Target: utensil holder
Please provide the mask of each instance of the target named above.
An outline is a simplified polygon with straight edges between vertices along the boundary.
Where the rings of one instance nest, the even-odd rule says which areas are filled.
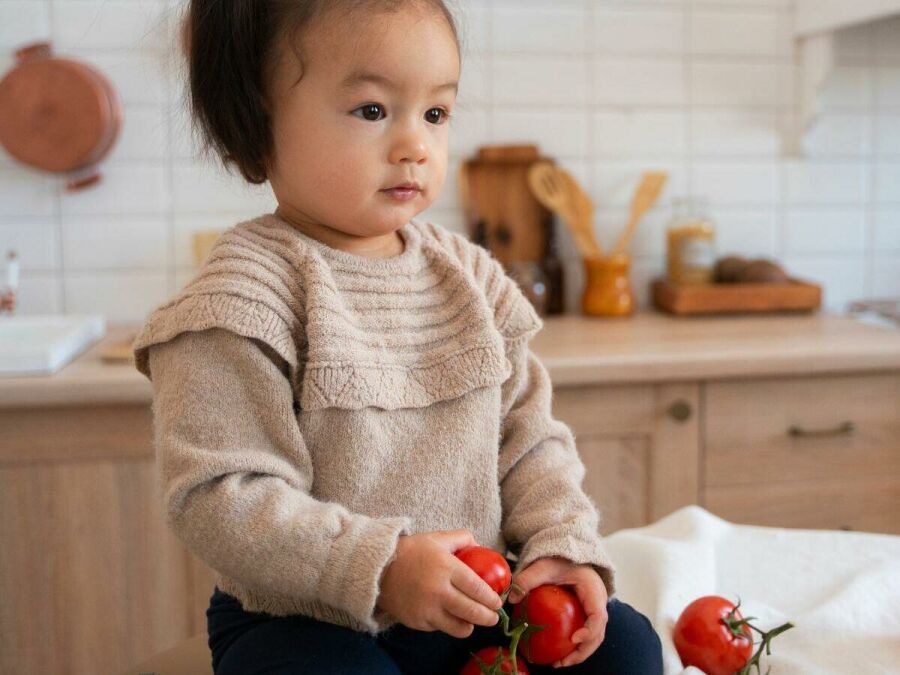
[[[602,316],[626,316],[634,313],[634,300],[630,280],[631,257],[625,253],[607,256],[583,258],[586,274],[586,281],[582,299],[582,310],[585,315]]]

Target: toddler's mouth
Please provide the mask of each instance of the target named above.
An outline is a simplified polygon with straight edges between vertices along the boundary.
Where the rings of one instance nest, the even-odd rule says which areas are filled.
[[[394,187],[385,189],[380,191],[395,199],[401,201],[407,201],[414,198],[421,192],[421,188],[418,183],[405,183]]]

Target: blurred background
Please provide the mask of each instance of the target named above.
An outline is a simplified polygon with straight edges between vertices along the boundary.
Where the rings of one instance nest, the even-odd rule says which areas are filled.
[[[792,0],[465,0],[455,3],[466,51],[456,117],[451,126],[451,166],[442,195],[422,216],[462,233],[466,230],[455,168],[482,144],[533,143],[574,175],[594,201],[596,239],[610,245],[623,225],[641,172],[651,167],[670,175],[659,200],[641,223],[632,242],[632,279],[637,306],[648,305],[648,282],[665,268],[665,230],[675,196],[704,196],[716,226],[716,251],[776,259],[793,275],[823,285],[823,306],[840,311],[853,299],[899,295],[900,289],[900,16],[835,31],[833,61],[815,97],[818,113],[803,134],[797,131],[804,82],[795,43],[796,9]],[[121,137],[104,163],[102,182],[74,193],[63,192],[57,177],[25,167],[0,151],[0,248],[17,250],[21,267],[17,313],[100,313],[112,321],[136,321],[180,288],[193,273],[192,233],[222,228],[275,208],[268,187],[244,188],[241,179],[196,156],[183,104],[184,68],[175,44],[182,0],[0,0],[0,73],[14,64],[13,50],[32,41],[50,40],[56,52],[92,63],[113,81],[125,109]],[[566,312],[577,312],[585,273],[565,226],[556,231],[566,280]]]

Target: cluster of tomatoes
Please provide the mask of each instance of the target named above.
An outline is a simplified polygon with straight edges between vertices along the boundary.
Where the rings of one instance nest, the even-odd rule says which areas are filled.
[[[486,647],[474,653],[459,675],[500,675],[504,673],[530,675],[526,663],[516,655],[520,640],[525,660],[532,664],[550,664],[562,659],[577,648],[570,637],[586,623],[586,615],[576,595],[561,585],[543,585],[533,589],[515,606],[511,622],[502,606],[498,611],[505,635],[511,639],[510,647],[498,646]],[[704,596],[690,603],[681,614],[673,629],[673,642],[684,666],[695,666],[708,675],[749,675],[752,667],[759,669],[762,653],[771,654],[771,639],[794,626],[790,621],[769,631],[763,631],[748,622],[756,617],[742,617],[737,605],[720,596]],[[455,555],[472,569],[505,601],[512,588],[510,568],[504,557],[492,549],[479,546],[471,546],[458,550]],[[758,650],[751,656],[753,644],[751,629],[761,634]]]
[[[505,635],[511,639],[510,647],[490,646],[475,652],[459,675],[499,675],[503,673],[530,675],[526,663],[516,655],[520,641],[525,661],[532,664],[549,664],[562,659],[576,649],[576,644],[569,638],[586,623],[586,615],[577,596],[565,587],[547,584],[532,589],[514,608],[511,621],[502,606],[498,611]],[[472,569],[505,601],[515,584],[511,583],[511,571],[505,558],[491,548],[471,546],[458,550],[455,555]]]

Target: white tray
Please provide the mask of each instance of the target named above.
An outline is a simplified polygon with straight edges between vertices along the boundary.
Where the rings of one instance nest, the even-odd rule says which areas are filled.
[[[16,316],[0,315],[0,376],[45,375],[55,373],[82,352],[103,337],[106,331],[106,321],[102,315],[32,315]]]

